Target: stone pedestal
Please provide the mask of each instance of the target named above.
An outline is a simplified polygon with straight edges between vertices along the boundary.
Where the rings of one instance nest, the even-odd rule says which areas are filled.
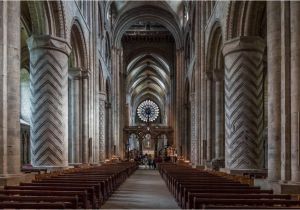
[[[68,88],[68,56],[70,52],[70,47],[66,41],[62,39],[48,35],[42,36],[32,36],[27,40],[30,51],[30,78],[31,100],[31,157],[32,166],[50,166],[64,167],[68,166]]]
[[[211,161],[211,165],[212,169],[217,170],[221,169],[219,168],[224,168],[225,166],[225,159],[214,159]]]
[[[263,54],[265,47],[264,41],[258,37],[240,37],[227,41],[224,46],[223,51],[225,63],[225,108],[226,112],[225,116],[226,138],[226,168],[231,169],[259,169],[263,167],[263,95]]]

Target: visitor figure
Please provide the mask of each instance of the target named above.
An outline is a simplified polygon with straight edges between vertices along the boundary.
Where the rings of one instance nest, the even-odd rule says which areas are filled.
[[[148,164],[149,169],[153,168],[152,167],[152,159],[153,158],[149,157]]]
[[[152,166],[153,164],[153,169],[156,169],[156,166],[157,158],[154,158],[153,161]]]

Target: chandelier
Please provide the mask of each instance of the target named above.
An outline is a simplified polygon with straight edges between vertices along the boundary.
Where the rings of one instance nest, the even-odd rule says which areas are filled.
[[[145,122],[152,122],[156,120],[159,114],[159,108],[157,104],[150,100],[145,100],[139,105],[137,109],[137,113],[140,119]]]

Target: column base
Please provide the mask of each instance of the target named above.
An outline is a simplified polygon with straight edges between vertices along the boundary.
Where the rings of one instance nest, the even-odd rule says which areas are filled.
[[[272,181],[265,179],[255,179],[254,181],[254,185],[257,186],[261,187],[261,189],[272,189],[275,195],[276,194],[300,194],[300,184],[299,182],[295,182],[277,181]]]
[[[247,175],[249,174],[251,176],[250,174],[256,175],[260,177],[266,178],[267,176],[267,170],[265,169],[234,169],[224,168],[220,168],[220,171],[230,174],[235,175]]]
[[[280,187],[280,193],[283,194],[300,194],[300,182],[288,182],[286,183],[279,183]]]
[[[73,168],[75,167],[70,165],[68,166],[33,166],[33,169],[45,169],[48,171],[46,172],[60,171],[71,168]]]
[[[19,183],[24,182],[30,182],[34,179],[36,174],[34,173],[30,173],[32,174],[14,174],[0,175],[0,186],[11,185],[16,186],[14,185],[19,185]]]
[[[210,161],[206,161],[205,166],[206,169],[212,170],[219,171],[220,169],[225,167],[225,160],[223,159],[214,159]]]

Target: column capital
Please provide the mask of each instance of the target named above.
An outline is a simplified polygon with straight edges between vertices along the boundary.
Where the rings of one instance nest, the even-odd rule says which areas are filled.
[[[104,92],[99,92],[99,100],[102,101],[106,101],[106,93]]]
[[[224,57],[229,54],[232,53],[234,53],[240,51],[258,51],[262,53],[264,53],[265,45],[265,41],[261,38],[257,36],[242,36],[226,41],[224,44],[223,50],[222,50]]]
[[[206,73],[205,71],[205,79],[208,80],[212,80],[213,76],[213,73],[211,71],[207,71]]]
[[[219,70],[214,70],[213,75],[213,80],[216,81],[220,81],[224,80],[224,73]]]
[[[81,72],[83,73],[80,75],[82,75],[82,79],[89,79],[90,75],[90,71],[86,70]]]
[[[27,39],[27,41],[28,47],[30,51],[37,49],[44,49],[57,50],[69,56],[69,55],[71,51],[71,47],[68,42],[64,39],[57,37],[56,37],[49,35],[33,35]]]
[[[81,77],[82,68],[75,67],[71,67],[70,69],[69,67],[68,73],[70,78],[76,80],[80,79]]]

